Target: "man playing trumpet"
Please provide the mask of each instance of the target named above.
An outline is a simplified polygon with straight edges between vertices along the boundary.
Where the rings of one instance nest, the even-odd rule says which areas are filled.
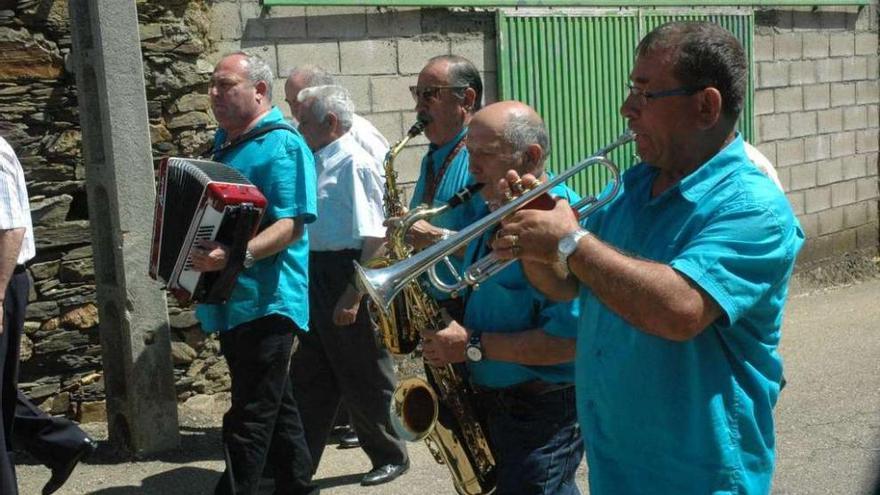
[[[560,303],[549,300],[530,286],[518,262],[482,283],[479,289],[464,294],[465,305],[463,319],[451,321],[440,331],[423,335],[424,359],[435,366],[467,361],[472,382],[479,392],[497,465],[497,493],[540,494],[579,493],[573,478],[583,454],[583,446],[576,420],[573,379],[577,306],[572,302]],[[541,118],[527,105],[512,100],[491,105],[476,113],[470,124],[467,146],[470,156],[470,170],[476,180],[489,185],[497,184],[511,166],[521,173],[544,177],[544,163],[549,151],[549,138]],[[486,232],[468,245],[464,262],[465,266],[486,255],[490,250],[493,232]],[[490,204],[503,200],[494,187],[485,187],[481,193]],[[572,201],[578,198],[563,184],[551,192]]]
[[[502,258],[520,257],[531,280],[547,295],[561,300],[581,299],[576,376],[580,421],[587,443],[591,494],[769,493],[774,465],[773,408],[781,387],[782,363],[777,350],[788,281],[804,235],[783,193],[750,163],[736,125],[743,104],[748,67],[742,46],[730,32],[708,22],[675,22],[658,27],[638,45],[629,93],[620,110],[637,136],[635,145],[644,162],[628,170],[623,178],[623,193],[580,225],[563,200],[551,211],[521,210],[506,220],[494,247]],[[566,284],[554,278],[561,266],[571,272]],[[512,170],[506,178],[516,182],[521,174]]]

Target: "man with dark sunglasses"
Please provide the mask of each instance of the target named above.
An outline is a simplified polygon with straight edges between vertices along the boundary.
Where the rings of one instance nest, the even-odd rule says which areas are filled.
[[[481,107],[483,87],[480,75],[474,64],[465,58],[454,55],[441,55],[430,59],[419,75],[417,84],[410,89],[416,104],[415,108],[419,119],[427,122],[424,133],[430,143],[429,150],[422,161],[419,177],[416,183],[410,207],[426,204],[430,206],[439,206],[450,200],[456,192],[474,181],[468,171],[468,153],[464,142],[471,116]],[[450,235],[452,231],[459,230],[480,216],[481,202],[472,201],[427,221],[419,221],[407,232],[407,241],[419,250]],[[451,274],[438,268],[438,275],[451,282]],[[449,298],[438,291],[431,291],[433,296],[439,300]]]

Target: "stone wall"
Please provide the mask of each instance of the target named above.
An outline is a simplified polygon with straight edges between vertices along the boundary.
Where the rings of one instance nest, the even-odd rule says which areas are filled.
[[[494,12],[485,11],[407,8],[329,7],[261,7],[258,0],[220,0],[212,7],[209,35],[215,49],[209,59],[213,62],[222,54],[241,49],[264,57],[276,71],[274,102],[289,116],[289,109],[284,101],[283,84],[292,67],[309,64],[322,66],[335,75],[340,83],[351,91],[358,112],[374,123],[390,142],[398,141],[415,121],[414,102],[407,87],[415,84],[419,72],[429,57],[442,54],[462,55],[473,61],[483,76],[486,102],[496,101]],[[418,174],[418,165],[427,148],[425,137],[418,137],[410,142],[396,161],[403,184],[413,182]]]
[[[16,149],[27,177],[38,252],[29,269],[33,284],[22,346],[21,388],[37,401],[50,411],[86,420],[102,418],[103,383],[92,261],[74,75],[66,66],[71,44],[66,0],[1,0],[0,11],[0,132]],[[193,155],[210,140],[212,124],[206,90],[212,66],[203,57],[211,49],[207,37],[209,5],[203,1],[173,0],[138,1],[152,143],[154,156]],[[228,387],[225,370],[216,370],[217,358],[216,340],[203,338],[190,312],[178,308],[169,300],[178,390],[181,396]]]

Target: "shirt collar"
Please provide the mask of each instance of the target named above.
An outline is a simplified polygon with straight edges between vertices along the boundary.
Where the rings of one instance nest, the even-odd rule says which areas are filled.
[[[734,140],[726,146],[708,161],[693,172],[685,177],[679,182],[678,187],[683,197],[692,202],[697,202],[733,171],[745,155],[743,140],[741,134],[737,132]]]
[[[446,157],[464,137],[468,131],[468,127],[463,127],[461,131],[451,140],[441,146],[438,146],[434,144],[429,145],[429,152],[434,164],[441,163]]]
[[[269,125],[281,122],[284,122],[284,117],[280,110],[277,106],[273,106],[257,123],[251,130],[257,129]],[[222,143],[226,141],[227,133],[226,129],[220,128],[217,132],[219,142]]]
[[[744,141],[741,134],[737,131],[735,139],[723,148],[714,156],[691,173],[680,180],[677,184],[656,198],[650,201],[656,201],[673,191],[678,192],[685,199],[692,202],[698,202],[722,180],[732,172],[745,155]],[[635,171],[624,176],[624,185],[627,190],[634,190],[644,177],[650,178],[645,183],[648,187],[646,194],[650,194],[650,186],[656,178],[658,169],[645,162],[642,170]]]
[[[344,134],[335,140],[314,153],[315,158],[322,161],[326,160],[343,150],[351,146],[354,141],[353,137],[350,131]]]

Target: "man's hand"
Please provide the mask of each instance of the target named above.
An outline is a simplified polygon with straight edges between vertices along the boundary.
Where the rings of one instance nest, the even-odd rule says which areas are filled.
[[[424,220],[419,220],[410,227],[407,231],[405,237],[406,242],[418,250],[424,249],[440,240],[443,236],[443,229],[432,225],[428,222]]]
[[[519,258],[528,261],[546,264],[555,264],[558,258],[557,249],[559,240],[567,234],[579,228],[578,221],[570,205],[566,200],[558,199],[552,210],[522,209],[502,220],[502,226],[497,232],[492,246],[497,256],[502,259]],[[534,176],[526,175],[520,178],[515,171],[509,171],[507,177],[498,182],[499,191],[507,188],[510,195],[514,192],[509,184],[517,183],[526,188],[531,188],[535,180]]]
[[[458,322],[454,320],[448,323],[447,327],[436,332],[427,332],[422,334],[422,342],[423,356],[426,361],[433,366],[438,367],[453,363],[459,363],[465,361],[465,351],[469,338],[469,332],[462,326]]]
[[[348,326],[355,322],[359,309],[360,302],[362,297],[354,288],[349,285],[340,297],[335,306],[333,313],[333,323],[338,326]]]
[[[200,241],[198,245],[193,248],[191,253],[192,265],[194,270],[200,272],[210,272],[222,270],[227,266],[228,260],[228,249],[225,245],[212,241]]]

